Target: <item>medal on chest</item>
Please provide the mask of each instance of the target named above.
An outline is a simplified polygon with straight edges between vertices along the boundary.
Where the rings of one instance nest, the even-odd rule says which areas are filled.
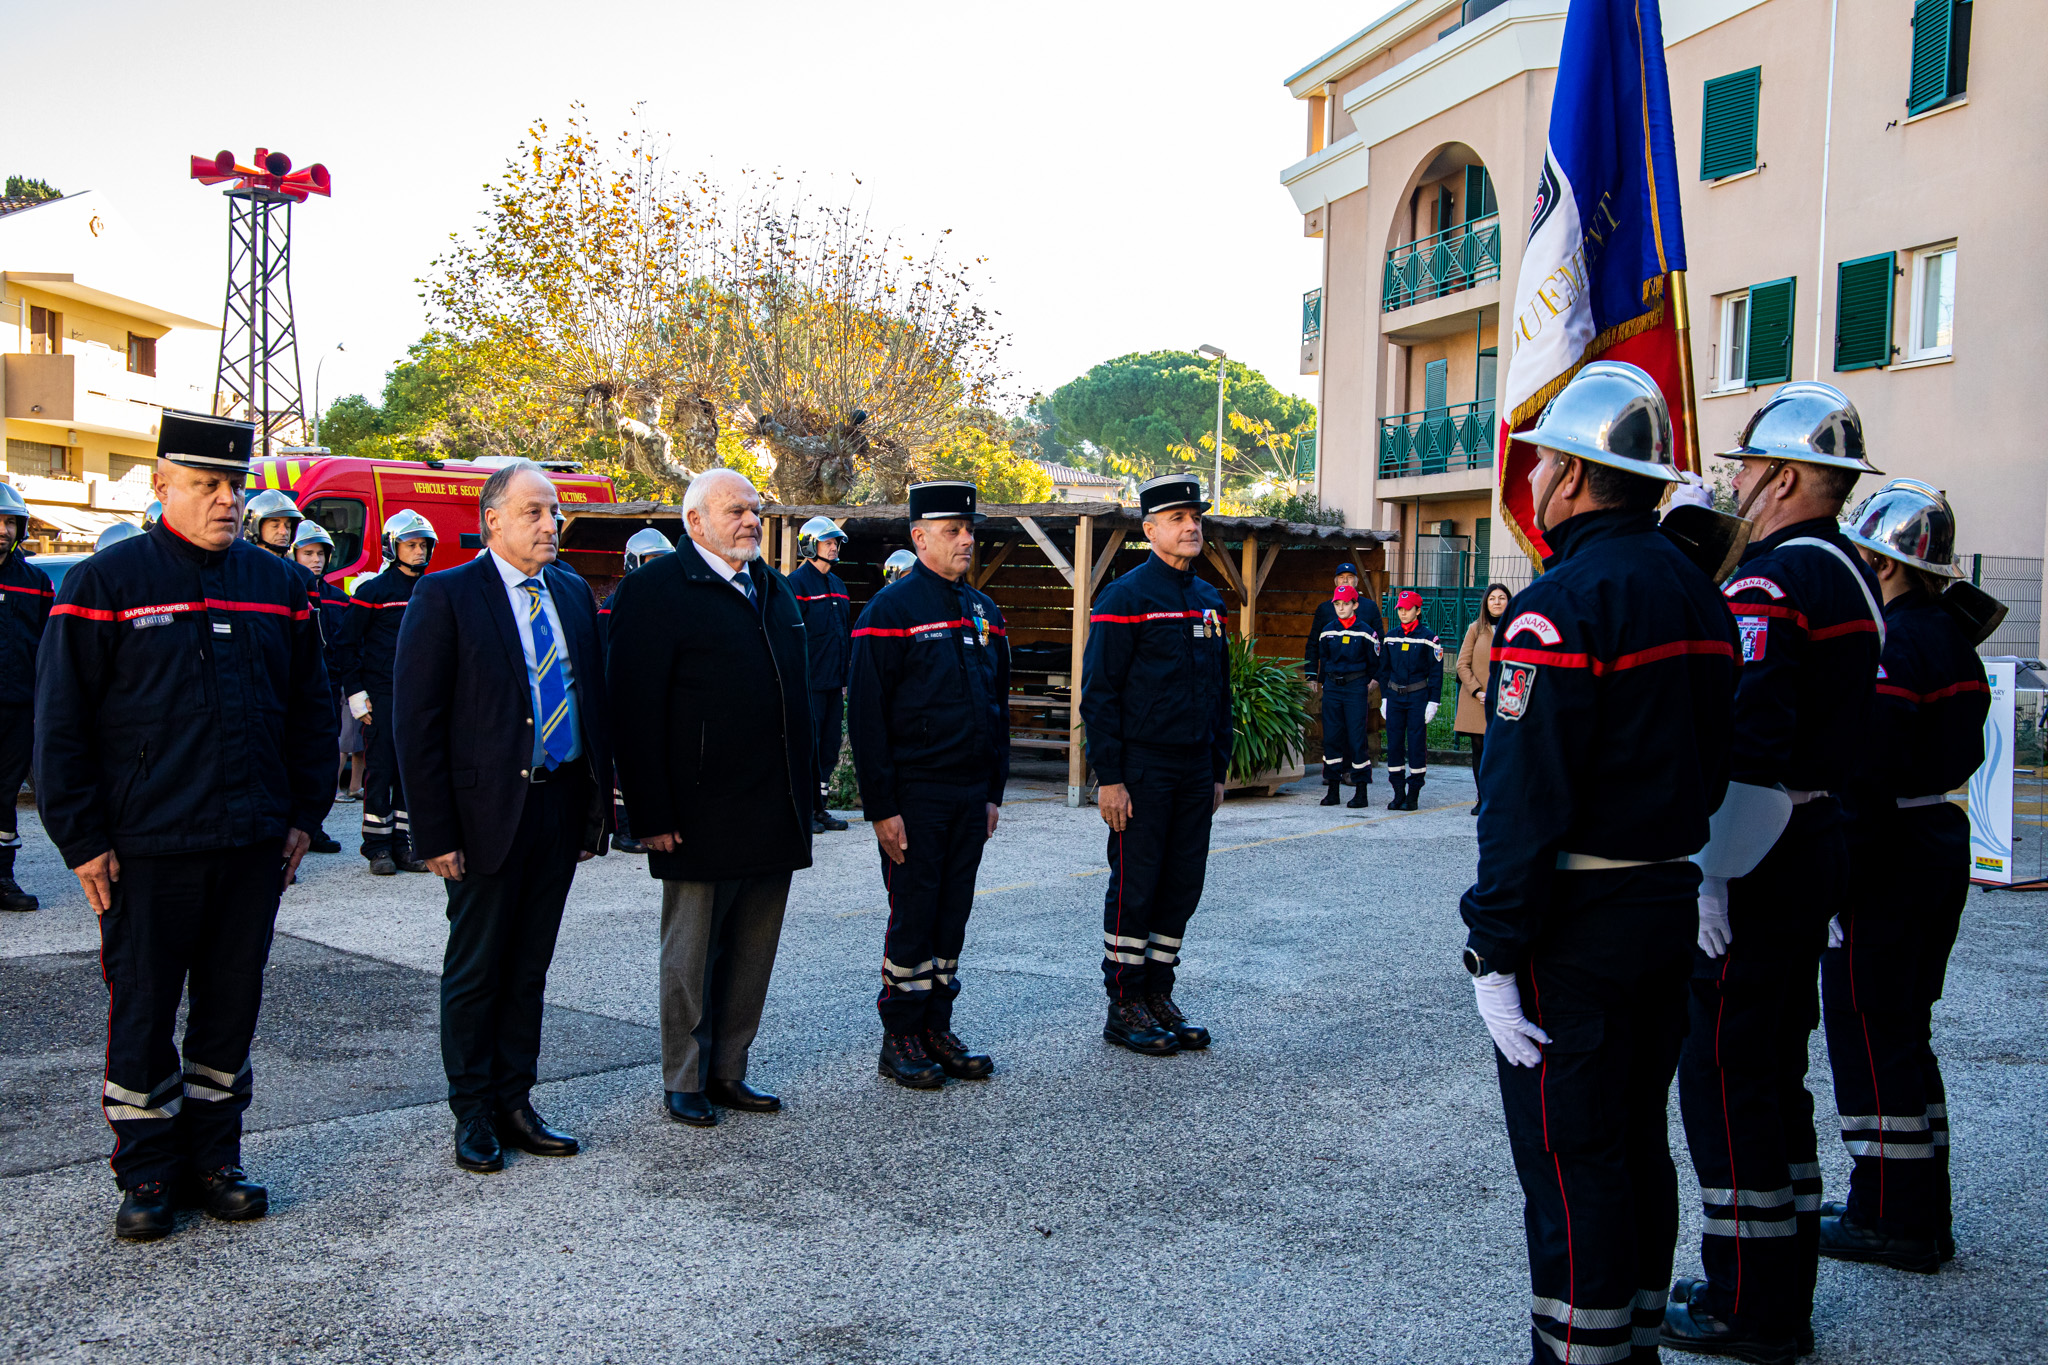
[[[990,637],[991,628],[981,603],[977,602],[972,607],[973,616],[967,642],[986,648]]]

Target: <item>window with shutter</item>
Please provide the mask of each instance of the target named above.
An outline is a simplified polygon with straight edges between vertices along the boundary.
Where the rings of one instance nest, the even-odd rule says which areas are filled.
[[[1787,278],[1753,286],[1749,292],[1746,380],[1748,385],[1789,382],[1792,376],[1793,322],[1796,279]]]
[[[1888,365],[1891,361],[1895,266],[1894,254],[1888,252],[1838,263],[1837,313],[1834,370],[1844,371]]]
[[[1704,88],[1701,145],[1701,179],[1714,180],[1756,169],[1761,70],[1760,66],[1707,81]]]
[[[1468,165],[1464,172],[1464,221],[1468,223],[1498,213],[1498,208],[1494,188],[1486,168],[1480,165]]]
[[[1915,0],[1912,19],[1913,37],[1907,108],[1909,116],[1925,112],[1961,96],[1966,91],[1971,0]]]
[[[1424,383],[1425,392],[1424,407],[1432,416],[1440,415],[1439,410],[1448,407],[1448,359],[1431,360],[1425,364]]]

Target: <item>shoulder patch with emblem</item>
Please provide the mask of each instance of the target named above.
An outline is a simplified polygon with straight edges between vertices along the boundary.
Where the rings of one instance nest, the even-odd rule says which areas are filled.
[[[1505,720],[1519,720],[1526,711],[1536,678],[1537,664],[1516,661],[1502,663],[1495,711],[1496,717]]]
[[[1762,659],[1766,652],[1769,618],[1762,616],[1737,616],[1737,622],[1741,638],[1743,662],[1748,663]]]
[[[1784,589],[1770,579],[1757,575],[1750,575],[1735,580],[1727,584],[1723,590],[1725,595],[1731,597],[1748,590],[1760,590],[1774,600],[1783,599],[1786,595]]]
[[[1503,642],[1512,641],[1515,636],[1524,631],[1532,633],[1545,645],[1556,645],[1562,641],[1562,633],[1549,618],[1538,612],[1526,611],[1514,618],[1501,638]]]

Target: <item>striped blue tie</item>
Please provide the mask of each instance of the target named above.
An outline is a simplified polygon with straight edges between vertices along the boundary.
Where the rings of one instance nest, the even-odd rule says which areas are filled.
[[[564,729],[569,713],[568,692],[559,644],[554,638],[548,618],[541,605],[541,581],[530,577],[520,584],[530,599],[527,612],[536,660],[535,670],[538,681],[540,741],[550,767],[560,764],[571,750],[572,738]]]

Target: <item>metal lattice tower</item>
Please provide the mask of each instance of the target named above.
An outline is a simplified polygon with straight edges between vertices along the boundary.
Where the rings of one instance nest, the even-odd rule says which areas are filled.
[[[256,427],[259,453],[269,455],[281,431],[306,423],[289,280],[292,195],[262,186],[227,190],[230,218],[226,301],[216,381],[216,405],[245,405]]]

